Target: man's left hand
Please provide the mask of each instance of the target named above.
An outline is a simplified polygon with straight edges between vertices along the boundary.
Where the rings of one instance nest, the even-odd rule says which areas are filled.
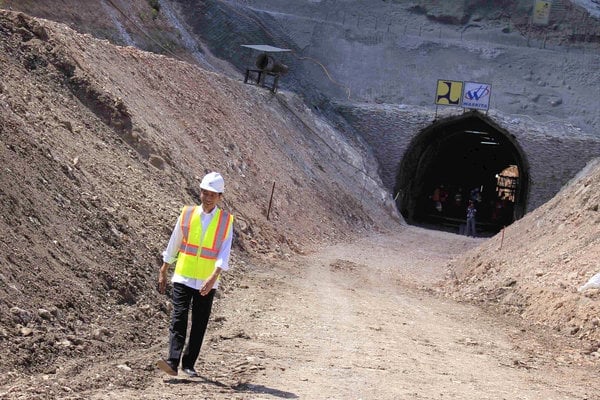
[[[200,293],[202,296],[206,296],[213,289],[215,282],[216,282],[219,275],[217,274],[213,274],[205,281],[203,285],[200,289]]]

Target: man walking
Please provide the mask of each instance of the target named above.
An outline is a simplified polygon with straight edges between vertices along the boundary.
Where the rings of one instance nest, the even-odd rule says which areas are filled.
[[[228,270],[233,232],[233,216],[218,207],[224,188],[224,179],[219,173],[212,172],[204,176],[200,184],[200,206],[184,206],[171,235],[167,248],[163,253],[163,262],[158,276],[159,293],[165,293],[167,282],[167,272],[170,266],[176,262],[172,279],[173,287],[172,297],[173,309],[170,331],[169,351],[168,358],[159,360],[157,366],[169,375],[176,375],[180,362],[183,372],[192,377],[198,377],[194,367],[199,354],[211,312],[214,295],[218,287],[221,273]],[[188,321],[188,313],[191,307],[191,327],[188,342],[184,352]]]

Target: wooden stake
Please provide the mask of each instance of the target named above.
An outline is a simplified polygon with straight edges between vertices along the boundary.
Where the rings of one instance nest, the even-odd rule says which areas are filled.
[[[273,197],[275,186],[275,182],[274,180],[272,187],[271,195],[270,198],[267,213],[267,220],[269,220],[270,212],[272,204]]]

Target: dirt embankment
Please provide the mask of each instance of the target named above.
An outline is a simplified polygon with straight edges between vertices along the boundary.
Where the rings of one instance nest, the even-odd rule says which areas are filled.
[[[75,32],[65,26],[10,12],[0,11],[0,128],[0,157],[3,165],[0,177],[0,287],[0,348],[4,354],[0,363],[3,371],[55,372],[63,359],[113,353],[133,348],[143,349],[165,330],[168,311],[164,301],[157,297],[154,286],[161,253],[182,205],[198,202],[198,182],[205,172],[218,169],[227,179],[224,206],[236,215],[236,253],[240,257],[247,252],[282,258],[303,250],[307,243],[342,239],[393,220],[393,211],[370,212],[369,207],[379,210],[386,199],[372,170],[362,159],[368,152],[345,141],[291,95],[272,96],[270,92],[210,73],[186,63],[129,48],[122,48]],[[274,182],[275,193],[268,221],[267,207]],[[11,375],[2,374],[3,385]],[[227,284],[234,285],[235,275]]]
[[[32,0],[2,0],[0,6],[4,9],[23,12],[32,16],[60,22],[82,33],[90,34],[95,37],[108,40],[117,45],[135,45],[139,48],[158,53],[164,53],[173,52],[184,57],[183,46],[180,38],[164,16],[157,1],[139,0],[102,0],[94,2],[84,2],[76,0],[63,0],[59,3],[43,2]]]
[[[529,323],[545,326],[562,335],[579,339],[584,353],[600,358],[600,289],[591,289],[581,292],[577,290],[600,270],[600,159],[595,159],[550,201],[508,227],[501,233],[449,265],[450,276],[446,289],[454,298],[472,301],[482,304],[499,305],[501,310],[519,315]]]

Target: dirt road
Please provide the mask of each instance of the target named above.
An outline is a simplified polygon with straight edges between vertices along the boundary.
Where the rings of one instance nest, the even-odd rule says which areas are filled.
[[[58,371],[34,376],[16,375],[0,392],[0,398],[73,399],[275,399],[279,398],[330,399],[537,399],[571,400],[597,399],[598,366],[590,363],[584,365],[569,357],[569,343],[545,330],[525,325],[520,321],[444,298],[431,288],[444,277],[446,262],[487,239],[473,239],[448,233],[405,227],[393,235],[372,235],[356,242],[336,245],[283,261],[237,261],[238,269],[245,271],[221,291],[197,368],[201,378],[168,377],[155,368],[155,362],[167,349],[167,321],[145,351],[134,350],[120,355],[108,354],[61,365]]]
[[[245,280],[238,289],[224,295],[215,314],[211,333],[197,366],[202,378],[193,381],[180,376],[173,380],[151,368],[153,350],[159,353],[167,346],[164,340],[154,345],[148,355],[139,360],[153,377],[148,386],[134,390],[106,390],[89,393],[94,399],[169,399],[182,397],[216,399],[273,399],[277,398],[336,399],[595,399],[598,373],[597,366],[573,365],[559,348],[564,344],[540,330],[522,325],[505,317],[494,316],[474,306],[455,303],[424,289],[443,278],[445,262],[483,241],[414,227],[405,229],[394,236],[371,236],[356,243],[333,246],[289,261],[247,266]]]

